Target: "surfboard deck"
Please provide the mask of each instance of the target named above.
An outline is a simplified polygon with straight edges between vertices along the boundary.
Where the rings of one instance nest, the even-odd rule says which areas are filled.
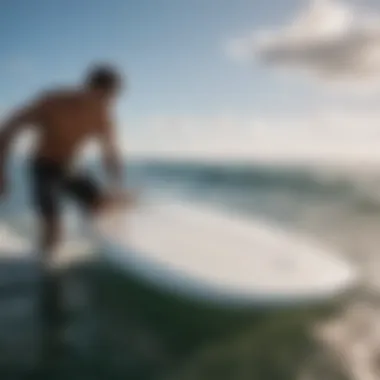
[[[162,290],[195,300],[230,305],[250,306],[255,305],[286,305],[305,302],[312,303],[331,299],[344,293],[356,283],[357,275],[354,269],[347,263],[329,250],[308,241],[296,234],[284,231],[272,225],[195,205],[178,202],[157,200],[143,202],[132,208],[111,213],[97,220],[96,226],[105,260],[126,273]]]

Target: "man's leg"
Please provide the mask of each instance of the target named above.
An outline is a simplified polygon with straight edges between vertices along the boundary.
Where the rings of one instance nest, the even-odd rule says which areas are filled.
[[[80,175],[68,178],[67,178],[65,182],[65,189],[72,198],[79,203],[80,207],[84,210],[87,215],[91,217],[95,217],[110,205],[112,200],[106,193],[101,190],[97,182],[89,176],[83,175]]]
[[[40,262],[45,264],[52,259],[52,256],[58,245],[60,238],[60,219],[59,196],[59,189],[62,179],[62,171],[60,167],[48,161],[41,159],[37,159],[31,163],[31,168],[32,202],[38,217],[39,229],[38,245]]]
[[[60,239],[61,231],[59,201],[58,194],[60,178],[60,174],[59,169],[49,163],[36,161],[33,165],[31,170],[32,176],[33,203],[37,214],[38,226],[38,231],[37,252],[41,279],[40,308],[44,329],[44,342],[45,354],[49,355],[53,353],[52,349],[57,347],[60,343],[57,339],[57,335],[62,327],[63,315],[63,307],[62,286],[60,277],[54,266],[54,259]]]
[[[39,220],[40,228],[39,235],[38,252],[40,256],[40,262],[43,267],[51,267],[54,260],[54,253],[56,252],[61,239],[61,227],[59,217],[54,215],[47,215],[41,214]]]
[[[60,239],[60,224],[57,217],[45,216],[40,216],[40,237],[38,247],[39,265],[43,283],[42,289],[43,295],[43,313],[47,324],[52,325],[56,324],[60,320],[61,316],[60,308],[61,300],[58,272],[54,266],[54,261]]]
[[[88,175],[78,175],[66,179],[64,185],[65,189],[72,198],[79,203],[81,207],[85,212],[87,216],[95,218],[105,212],[123,207],[129,207],[136,204],[136,197],[130,193],[108,193],[102,190],[97,182]]]
[[[47,268],[51,266],[54,259],[54,255],[60,242],[61,234],[59,196],[59,178],[55,178],[54,173],[51,173],[45,170],[35,176],[34,191],[34,206],[37,213],[39,227],[38,230],[38,241],[37,246],[39,259],[41,266]]]

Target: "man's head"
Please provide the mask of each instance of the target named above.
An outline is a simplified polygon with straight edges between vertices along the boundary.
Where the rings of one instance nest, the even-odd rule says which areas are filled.
[[[122,79],[119,73],[112,67],[108,65],[97,65],[90,69],[87,75],[86,81],[86,85],[90,90],[95,91],[99,93],[103,96],[112,97],[120,91],[122,87]]]

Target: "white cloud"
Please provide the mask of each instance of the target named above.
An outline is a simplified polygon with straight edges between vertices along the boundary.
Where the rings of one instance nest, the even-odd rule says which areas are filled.
[[[172,119],[159,118],[147,120],[147,127],[145,135],[132,135],[128,137],[127,155],[138,156],[166,157],[174,159],[184,158],[213,160],[245,160],[257,162],[331,164],[356,164],[362,162],[380,164],[380,152],[378,148],[378,141],[380,137],[380,112],[356,111],[347,112],[343,109],[320,112],[318,118],[314,115],[294,117],[283,120],[281,116],[271,118],[255,116],[244,119],[231,115],[199,118],[191,117],[177,118],[175,124]]]
[[[255,32],[247,36],[229,41],[227,46],[228,52],[235,58],[246,60],[251,59],[258,59],[263,63],[281,68],[290,68],[326,83],[347,83],[364,84],[373,83],[380,78],[380,15],[366,12],[361,9],[357,9],[340,0],[314,0],[295,17],[294,21],[276,30]]]

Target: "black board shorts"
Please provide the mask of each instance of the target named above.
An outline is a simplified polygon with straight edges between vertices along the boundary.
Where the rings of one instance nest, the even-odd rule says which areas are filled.
[[[37,158],[32,160],[30,169],[32,194],[32,202],[38,213],[47,218],[54,218],[59,216],[61,200],[60,202],[61,195],[67,195],[77,201],[82,208],[86,211],[91,211],[99,203],[101,196],[100,189],[97,183],[89,176],[85,174],[73,174],[63,165],[44,158]]]

